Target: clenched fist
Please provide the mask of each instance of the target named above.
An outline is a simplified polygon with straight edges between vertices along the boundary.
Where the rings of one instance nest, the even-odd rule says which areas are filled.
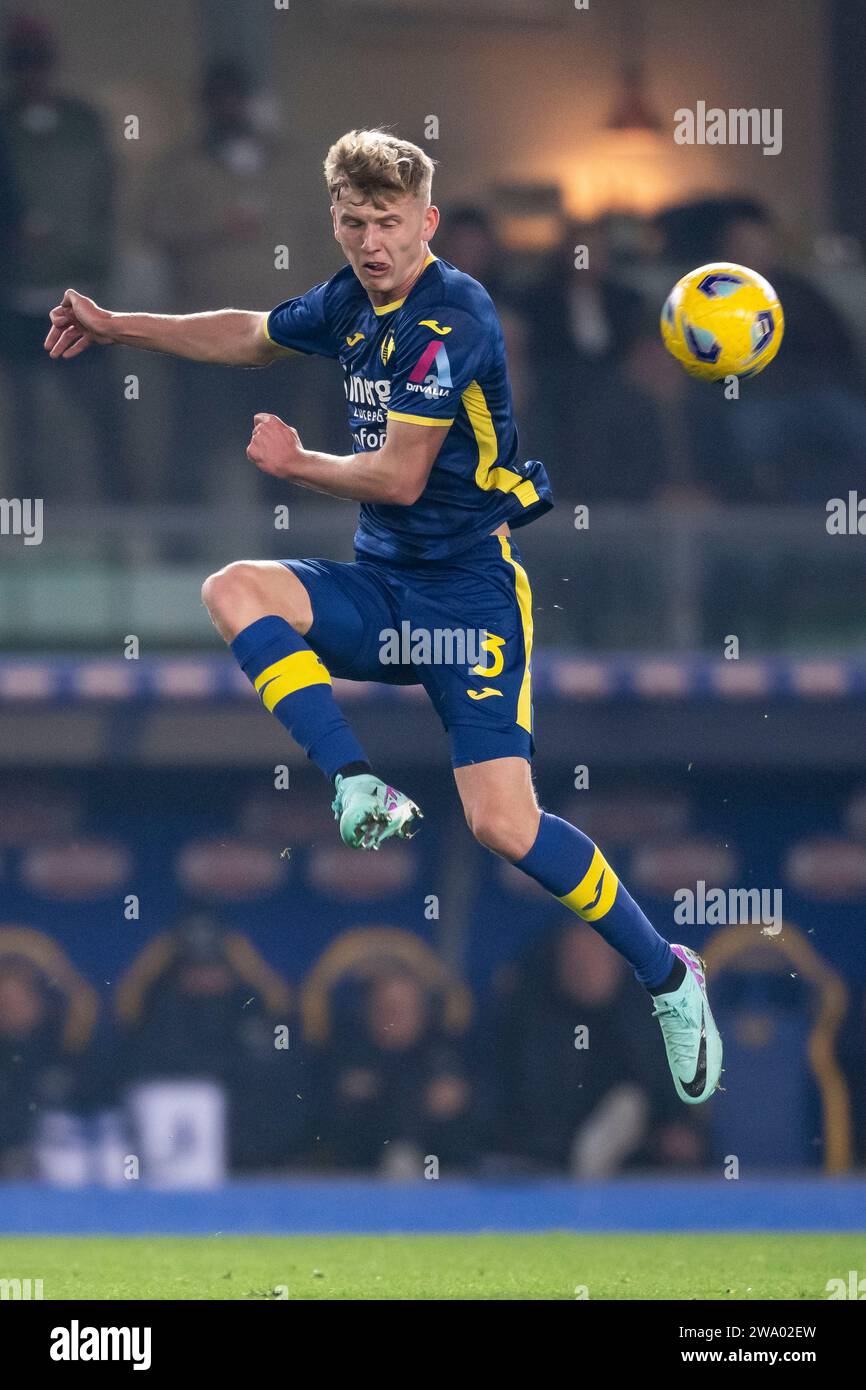
[[[251,439],[246,451],[247,455],[261,471],[279,478],[292,478],[292,465],[302,454],[303,448],[297,431],[273,414],[259,413],[254,416],[254,426]]]
[[[60,305],[50,311],[51,327],[43,345],[52,358],[72,358],[86,350],[92,343],[103,344],[111,343],[113,339],[111,328],[112,314],[96,305],[94,301],[72,289],[68,289]]]

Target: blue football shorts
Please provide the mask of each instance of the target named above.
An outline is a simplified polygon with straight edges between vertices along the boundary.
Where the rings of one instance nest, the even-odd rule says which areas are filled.
[[[314,622],[304,638],[336,679],[424,686],[449,737],[454,768],[508,756],[531,759],[534,753],[531,683],[532,607],[530,585],[512,536],[489,535],[466,552],[448,560],[399,562],[366,556],[347,563],[318,558],[281,561],[296,574],[310,598]]]

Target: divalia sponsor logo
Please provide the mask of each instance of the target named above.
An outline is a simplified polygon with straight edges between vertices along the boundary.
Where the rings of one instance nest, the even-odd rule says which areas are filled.
[[[426,345],[418,361],[409,376],[408,381],[414,384],[429,384],[429,379],[432,375],[439,387],[450,389],[453,385],[447,351],[443,342],[435,339]]]

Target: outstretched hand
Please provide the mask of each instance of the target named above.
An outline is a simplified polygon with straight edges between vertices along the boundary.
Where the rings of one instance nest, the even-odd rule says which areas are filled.
[[[112,314],[96,305],[94,301],[72,289],[68,289],[60,305],[50,311],[51,327],[43,345],[51,357],[68,359],[81,354],[93,343],[106,344],[113,341],[110,329]]]

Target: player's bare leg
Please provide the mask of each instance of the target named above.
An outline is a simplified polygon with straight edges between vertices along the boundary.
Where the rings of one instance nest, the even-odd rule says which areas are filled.
[[[284,618],[301,637],[307,633],[313,621],[312,607],[306,588],[292,571],[277,561],[240,561],[228,565],[207,578],[202,588],[202,599],[220,635],[228,644],[249,624],[265,616],[274,614]]]
[[[332,805],[344,843],[354,848],[375,849],[387,838],[409,839],[419,826],[423,813],[407,796],[374,775],[365,754],[333,698],[330,675],[322,661],[304,639],[313,623],[312,603],[304,585],[291,569],[275,561],[241,561],[230,564],[205,580],[201,595],[216,627],[233,652],[265,704],[334,784],[336,794]]]
[[[562,904],[591,925],[635,967],[637,976],[655,998],[654,1016],[659,1020],[676,1091],[685,1104],[698,1104],[708,1099],[718,1085],[722,1063],[722,1044],[707,999],[704,963],[692,949],[668,943],[660,936],[625,889],[597,847],[576,828],[538,808],[529,762],[520,757],[508,757],[457,768],[455,778],[468,824],[480,843],[519,867],[554,894]]]
[[[538,833],[540,812],[532,780],[531,764],[525,759],[517,756],[495,759],[454,769],[454,776],[469,828],[480,843],[502,857],[514,862],[522,858],[530,851]]]

